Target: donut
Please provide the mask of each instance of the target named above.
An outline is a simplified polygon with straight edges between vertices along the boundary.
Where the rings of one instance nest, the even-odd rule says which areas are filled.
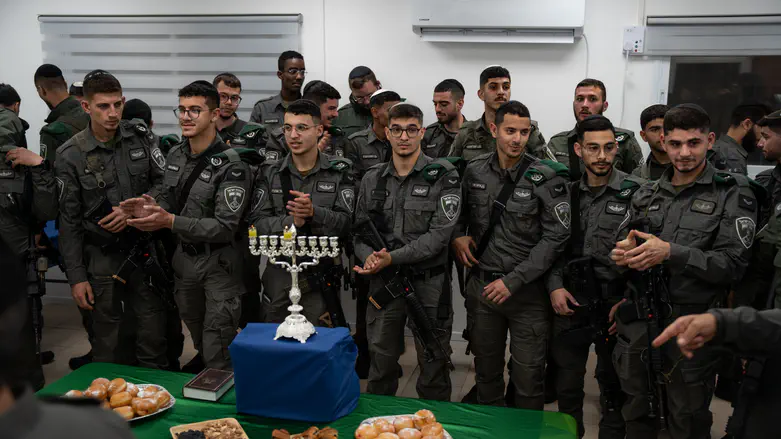
[[[397,433],[406,428],[415,428],[414,423],[412,418],[408,416],[400,416],[395,418],[393,424]]]
[[[105,386],[98,384],[90,386],[84,393],[84,396],[100,400],[101,401],[105,400],[107,396],[107,390]]]
[[[422,437],[422,433],[418,430],[415,428],[406,428],[397,433],[399,434],[398,435],[399,439],[421,439]]]
[[[384,419],[380,419],[376,421],[375,420],[374,425],[378,432],[378,434],[381,433],[387,432],[391,433],[395,433],[395,427],[388,420]]]
[[[443,435],[443,426],[439,423],[435,423],[424,426],[421,430],[421,433],[425,436],[429,435],[432,436],[438,436]]]
[[[378,437],[377,435],[377,439],[400,439],[398,435],[394,433],[389,433],[385,432],[387,433],[381,433]]]
[[[430,424],[435,423],[436,419],[433,413],[429,410],[419,410],[419,411],[415,413],[414,423],[416,428],[420,429],[424,426]]]
[[[113,411],[121,416],[126,420],[129,420],[134,418],[135,416],[134,412],[132,408],[128,406],[121,406],[123,407],[118,407],[113,409]]]
[[[155,413],[157,410],[157,406],[156,402],[152,399],[146,398],[136,398],[131,402],[131,406],[134,412],[137,416],[145,416],[149,414]]]
[[[377,430],[374,425],[370,424],[362,424],[356,429],[355,434],[355,439],[376,439],[379,434]]]
[[[79,390],[70,390],[63,396],[70,398],[74,398],[83,397],[85,393]]]
[[[158,410],[164,407],[169,403],[171,398],[168,392],[162,391],[157,393],[151,398],[156,402]]]
[[[96,378],[91,384],[90,386],[99,385],[103,385],[107,390],[111,382],[108,379],[104,378]]]
[[[110,399],[110,404],[112,408],[127,406],[131,405],[132,400],[132,396],[127,392],[120,392],[114,394]]]
[[[140,390],[139,389],[135,384],[131,383],[127,383],[126,391],[133,397],[135,398],[138,394]]]
[[[108,387],[108,396],[110,397],[118,393],[125,392],[127,385],[126,381],[122,378],[118,378],[111,381]]]

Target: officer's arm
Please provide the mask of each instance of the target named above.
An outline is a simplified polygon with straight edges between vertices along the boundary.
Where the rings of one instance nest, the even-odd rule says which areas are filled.
[[[350,169],[345,169],[342,173],[342,178],[336,196],[336,201],[332,209],[328,207],[318,206],[313,206],[314,215],[311,219],[312,223],[316,224],[322,228],[323,232],[331,236],[346,236],[352,223],[352,219],[355,201],[354,199],[355,191],[354,178]]]
[[[413,264],[428,259],[441,253],[447,249],[460,214],[462,205],[462,197],[460,181],[458,171],[454,169],[439,178],[437,184],[441,189],[428,231],[402,247],[390,252],[393,265],[400,265]],[[458,197],[455,215],[451,220],[445,213],[446,206],[444,202],[445,197]],[[448,182],[456,178],[453,184]]]
[[[61,189],[59,189],[55,179],[54,172],[50,169],[44,169],[45,164],[29,168],[32,180],[33,204],[33,214],[37,220],[43,222],[56,219],[59,212],[59,201],[62,194]]]
[[[253,110],[250,117],[250,121],[253,122],[261,124],[262,122],[262,106],[259,102],[254,105]]]
[[[356,180],[359,182],[366,170],[364,169],[359,169],[361,165],[358,146],[355,140],[348,138],[345,143],[344,150],[344,157],[350,160],[353,165],[351,171]]]
[[[667,265],[672,274],[682,274],[695,276],[708,283],[715,284],[733,285],[742,278],[749,261],[749,248],[742,243],[739,232],[750,233],[749,239],[753,239],[755,230],[757,201],[749,190],[743,191],[737,186],[733,186],[727,193],[725,204],[716,236],[711,249],[703,250],[676,243],[670,243],[670,254]],[[747,197],[755,210],[746,209],[745,204],[740,203],[740,197]]]
[[[173,233],[192,241],[211,242],[230,242],[234,239],[248,202],[251,197],[251,181],[252,175],[248,165],[243,162],[234,162],[223,167],[222,178],[214,194],[214,218],[199,218],[176,215],[172,229]],[[240,196],[240,205],[234,210],[229,206],[232,198]],[[237,170],[242,171],[238,177],[234,176]]]
[[[70,285],[88,281],[86,267],[83,260],[83,243],[85,234],[82,223],[83,220],[79,178],[74,165],[63,157],[61,148],[61,157],[57,165],[55,173],[56,177],[62,181],[63,191],[60,201],[59,229],[61,242],[60,251],[64,259],[67,277]]]
[[[360,187],[355,206],[355,224],[369,219],[369,204],[371,197],[371,192],[374,186],[370,186],[367,178],[364,178],[360,183]],[[354,238],[354,249],[357,260],[361,265],[365,259],[373,252],[372,248],[359,239]]]
[[[470,217],[469,192],[471,188],[471,182],[473,171],[468,165],[464,171],[464,175],[461,186],[462,186],[463,199],[461,205],[461,211],[458,217],[457,223],[452,234],[451,241],[461,237],[468,236],[470,227],[469,221]]]
[[[462,157],[464,145],[467,139],[467,131],[463,129],[459,131],[451,145],[450,149],[447,155],[449,157]]]
[[[543,231],[542,236],[538,243],[530,250],[529,257],[514,268],[512,272],[504,276],[503,280],[507,288],[514,293],[519,292],[524,284],[529,284],[542,276],[552,267],[556,260],[565,250],[569,236],[569,219],[565,216],[569,215],[569,192],[567,182],[562,176],[557,176],[534,188],[534,193],[538,198],[541,205],[540,214],[540,220]],[[563,186],[565,190],[559,191],[554,190]]]
[[[564,268],[567,262],[567,257],[563,252],[557,259],[550,271],[548,273],[545,279],[548,293],[550,293],[558,289],[565,288],[564,279]]]
[[[274,212],[273,201],[269,188],[270,186],[266,179],[266,175],[268,167],[261,166],[257,173],[254,180],[252,202],[248,216],[248,222],[256,227],[259,235],[266,235],[279,234],[283,231],[283,227],[278,230],[271,231],[267,219],[273,216]]]
[[[53,166],[55,162],[57,144],[57,140],[50,134],[44,130],[40,130],[40,144],[45,147],[45,153],[41,154],[39,150],[39,154]]]
[[[157,199],[163,190],[163,179],[165,172],[165,161],[160,161],[160,163],[153,158],[156,154],[160,157],[164,157],[164,155],[158,144],[152,144],[149,149],[150,153],[149,161],[150,173],[149,172],[150,186],[149,195]]]
[[[711,343],[720,344],[739,353],[749,355],[781,355],[781,309],[774,309],[761,311],[748,307],[740,307],[734,310],[726,309],[713,309],[708,312],[716,317],[717,323],[717,332]]]
[[[177,204],[175,197],[174,187],[168,186],[165,185],[165,173],[163,173],[163,177],[160,181],[158,186],[154,186],[150,191],[156,202],[166,211],[171,212]],[[166,157],[164,164],[169,162],[170,159],[174,152],[172,148]],[[151,164],[152,168],[157,165]]]

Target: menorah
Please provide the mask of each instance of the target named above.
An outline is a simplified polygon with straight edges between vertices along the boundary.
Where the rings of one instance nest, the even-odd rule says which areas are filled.
[[[282,236],[274,235],[264,235],[258,236],[255,227],[251,226],[249,230],[249,244],[250,252],[256,256],[263,255],[268,257],[269,263],[284,267],[291,275],[292,281],[289,295],[292,305],[287,308],[291,313],[277,329],[275,340],[281,337],[294,339],[304,343],[310,336],[316,332],[313,324],[309,322],[301,312],[303,308],[299,303],[302,295],[298,285],[298,274],[308,267],[318,265],[320,258],[326,257],[333,258],[339,256],[340,252],[338,237],[316,236],[298,236],[295,226],[291,224],[290,228],[286,227]],[[312,259],[297,263],[297,257],[307,257]],[[283,260],[276,260],[281,256],[290,258],[290,262]]]

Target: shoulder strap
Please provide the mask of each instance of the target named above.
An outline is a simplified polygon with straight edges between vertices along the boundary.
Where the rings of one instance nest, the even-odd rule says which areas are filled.
[[[495,228],[506,206],[507,201],[512,193],[518,182],[525,173],[527,168],[533,162],[524,155],[524,158],[517,173],[515,179],[507,178],[498,195],[493,204],[488,228],[483,235],[474,254],[475,259],[479,260],[486,249]]]
[[[201,157],[201,158],[195,166],[188,177],[178,199],[178,212],[181,212],[184,208],[189,197],[189,194],[196,180],[209,163],[209,159],[214,155],[223,151],[229,147],[221,144],[217,147],[205,152]]]

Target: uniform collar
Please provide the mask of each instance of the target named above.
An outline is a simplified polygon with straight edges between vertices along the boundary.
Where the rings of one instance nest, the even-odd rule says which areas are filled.
[[[434,161],[434,159],[430,158],[420,151],[418,158],[413,167],[413,169],[410,175],[413,173],[422,171],[428,164]],[[381,174],[383,176],[391,175],[395,177],[399,176],[394,166],[392,156]]]
[[[484,111],[479,121],[479,123],[476,129],[478,130],[482,130],[491,135],[491,131],[486,122],[485,113]],[[465,121],[466,123],[466,118]]]
[[[280,167],[280,171],[285,171],[303,178],[303,177],[299,170],[295,166],[294,162],[292,160],[292,153],[290,153],[285,155],[285,157],[282,161]],[[317,159],[314,167],[307,172],[307,177],[315,174],[323,168],[324,158],[322,152],[318,151]]]
[[[72,97],[68,97],[56,106],[52,110],[49,115],[45,120],[47,124],[55,121],[61,116],[68,112],[73,110],[77,107],[81,106],[80,102],[76,99]]]
[[[711,184],[713,183],[716,170],[710,162],[706,159],[705,164],[705,168],[695,181],[689,185],[704,184]],[[670,180],[674,173],[674,167],[670,166],[662,175],[658,181],[659,186],[675,195],[676,191]]]
[[[40,403],[31,389],[27,388],[18,393],[14,392],[16,399],[14,405],[7,412],[0,416],[0,429],[3,433],[4,437],[26,437],[39,423],[42,415]]]
[[[387,139],[383,140],[379,139],[373,129],[373,125],[370,125],[367,130],[368,130],[367,143],[370,144],[376,141],[378,141],[387,145],[388,143]]]
[[[207,152],[216,147],[216,145],[224,143],[222,139],[219,134],[216,134],[215,138],[209,146],[202,152],[198,154],[193,154],[189,146],[189,138],[184,138],[184,142],[182,144],[182,149],[188,158],[196,158],[200,157]]]
[[[627,175],[621,171],[617,169],[613,168],[610,176],[608,182],[605,187],[608,187],[616,191],[620,191],[624,178]],[[581,190],[586,191],[590,191],[591,187],[587,183],[588,171],[584,171],[582,176],[580,182],[579,186]]]
[[[526,160],[534,160],[524,152],[518,161],[513,167],[508,170],[503,170],[500,166],[498,158],[498,153],[495,151],[491,153],[489,164],[492,170],[502,176],[509,174],[510,178],[515,180],[522,164]]]
[[[730,145],[727,147],[735,149],[739,152],[742,157],[746,158],[748,155],[748,153],[743,146],[730,136],[724,133],[718,140]]]
[[[101,148],[107,150],[111,150],[114,148],[109,148],[102,142],[95,137],[90,124],[87,130],[86,139],[88,144],[86,145],[85,152],[93,151],[96,148]],[[123,121],[121,121],[115,133],[114,140],[117,140],[118,137],[123,138],[128,137],[133,135],[133,133],[129,128],[125,127]]]
[[[247,124],[243,121],[238,118],[239,117],[234,117],[233,123],[231,125],[227,126],[217,133],[228,133],[238,135],[243,127]]]

